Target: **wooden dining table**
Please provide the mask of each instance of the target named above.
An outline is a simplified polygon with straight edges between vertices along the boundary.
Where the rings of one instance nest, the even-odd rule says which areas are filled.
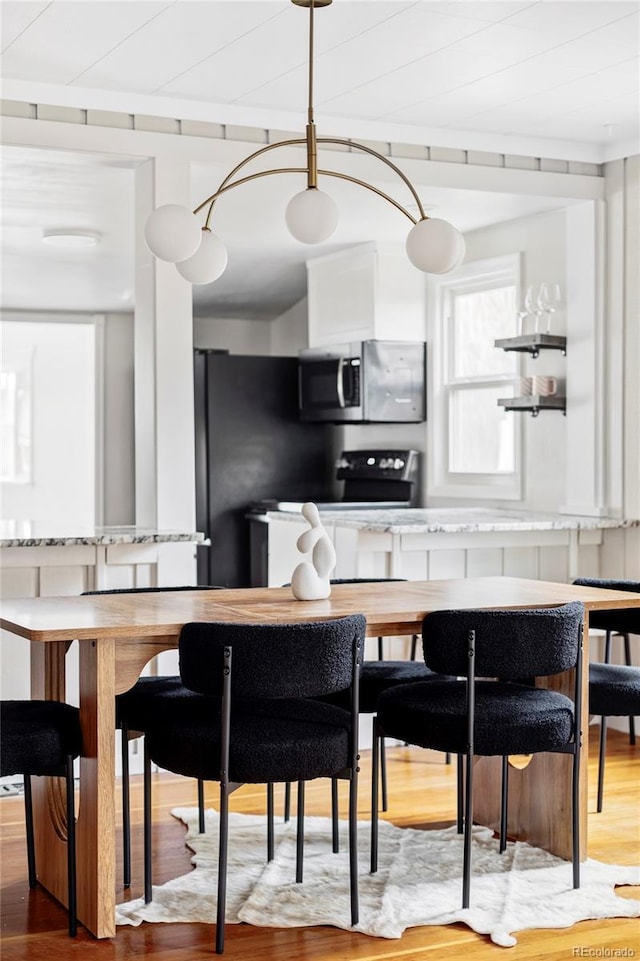
[[[328,600],[295,601],[289,588],[260,588],[132,594],[104,594],[3,601],[0,627],[31,642],[31,697],[65,700],[65,656],[74,639],[79,645],[79,697],[83,741],[77,826],[78,885],[78,918],[98,939],[115,936],[115,695],[131,688],[147,663],[160,652],[177,647],[181,627],[188,622],[270,623],[305,622],[359,613],[366,616],[368,637],[420,634],[424,616],[438,609],[515,609],[549,607],[577,600],[585,605],[585,628],[589,611],[640,606],[640,594],[510,577],[478,577],[448,580],[365,583],[334,585]],[[514,768],[510,780],[508,833],[567,858],[571,857],[571,758],[561,754],[536,754],[525,768]],[[63,780],[40,777],[34,787],[35,837],[39,881],[66,904],[66,831]],[[495,827],[499,818],[499,783],[493,758],[476,758],[476,821]],[[586,857],[587,763],[581,764],[581,857]],[[572,693],[571,674],[536,681]],[[585,629],[584,716],[586,720],[588,633]]]

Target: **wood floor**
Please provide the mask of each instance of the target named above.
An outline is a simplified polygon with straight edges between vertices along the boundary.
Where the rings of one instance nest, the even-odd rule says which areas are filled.
[[[116,939],[96,941],[82,927],[73,942],[66,934],[66,913],[44,890],[27,888],[22,798],[5,798],[0,801],[1,847],[1,961],[68,961],[117,961],[144,956],[157,961],[194,961],[214,958],[213,925],[149,924],[119,929]],[[499,959],[505,951],[461,924],[409,929],[400,940],[377,939],[328,927],[303,929],[267,929],[241,925],[228,925],[225,956],[236,961],[424,961]],[[612,863],[640,864],[639,776],[640,772],[640,744],[631,748],[626,735],[610,731],[604,813],[595,813],[597,738],[593,728],[590,747],[589,857]],[[386,816],[398,825],[434,827],[449,824],[455,804],[455,766],[444,766],[443,756],[408,748],[397,748],[389,752],[390,809]],[[508,950],[509,958],[565,961],[577,957],[640,957],[640,926],[636,918],[586,921],[567,929],[518,933],[518,946]],[[184,845],[184,828],[168,814],[173,805],[195,804],[195,784],[169,775],[157,775],[154,790],[154,882],[159,883],[189,870],[189,854]],[[132,898],[142,894],[142,791],[139,777],[134,779],[132,800],[134,833]],[[261,813],[264,809],[264,789],[245,787],[232,797],[232,810]],[[327,814],[329,790],[325,781],[308,786],[308,814]],[[368,817],[369,757],[363,756],[360,805],[363,819]],[[208,785],[207,803],[217,805],[217,785]],[[618,888],[620,896],[640,897],[638,888]],[[127,898],[119,880],[118,901]],[[123,877],[119,862],[116,877]]]

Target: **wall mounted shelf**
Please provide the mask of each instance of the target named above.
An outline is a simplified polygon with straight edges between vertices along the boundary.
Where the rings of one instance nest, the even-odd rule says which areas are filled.
[[[508,338],[498,339],[494,341],[494,346],[508,351],[528,352],[535,360],[541,350],[559,350],[566,355],[566,337],[556,335],[541,333],[532,333]]]
[[[515,397],[498,399],[497,403],[508,411],[520,411],[531,412],[532,416],[536,417],[541,410],[560,410],[566,415],[566,397],[558,395],[530,395]]]

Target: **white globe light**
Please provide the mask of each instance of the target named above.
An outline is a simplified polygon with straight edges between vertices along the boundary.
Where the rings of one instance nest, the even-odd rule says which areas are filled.
[[[208,229],[203,229],[201,233],[201,241],[199,249],[190,257],[176,264],[178,272],[189,282],[196,285],[209,284],[219,278],[226,268],[228,259],[227,250],[223,242]]]
[[[174,263],[189,258],[199,248],[201,232],[198,221],[188,209],[176,204],[168,204],[158,207],[149,217],[145,226],[145,240],[150,251],[160,259]]]
[[[317,244],[329,238],[335,230],[338,222],[338,209],[332,198],[324,192],[316,188],[308,188],[294,196],[287,205],[285,216],[287,227],[294,238],[301,242],[308,244]]]
[[[465,243],[462,234],[454,227],[446,221],[435,218],[429,218],[420,221],[410,230],[406,243],[406,252],[412,264],[422,271],[437,274],[449,272],[459,266],[465,256]]]

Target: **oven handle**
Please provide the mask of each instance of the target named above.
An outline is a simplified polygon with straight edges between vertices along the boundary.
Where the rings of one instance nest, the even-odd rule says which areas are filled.
[[[343,374],[345,363],[345,359],[341,357],[338,362],[337,371],[337,382],[336,387],[339,407],[343,409],[345,408],[344,386]]]

